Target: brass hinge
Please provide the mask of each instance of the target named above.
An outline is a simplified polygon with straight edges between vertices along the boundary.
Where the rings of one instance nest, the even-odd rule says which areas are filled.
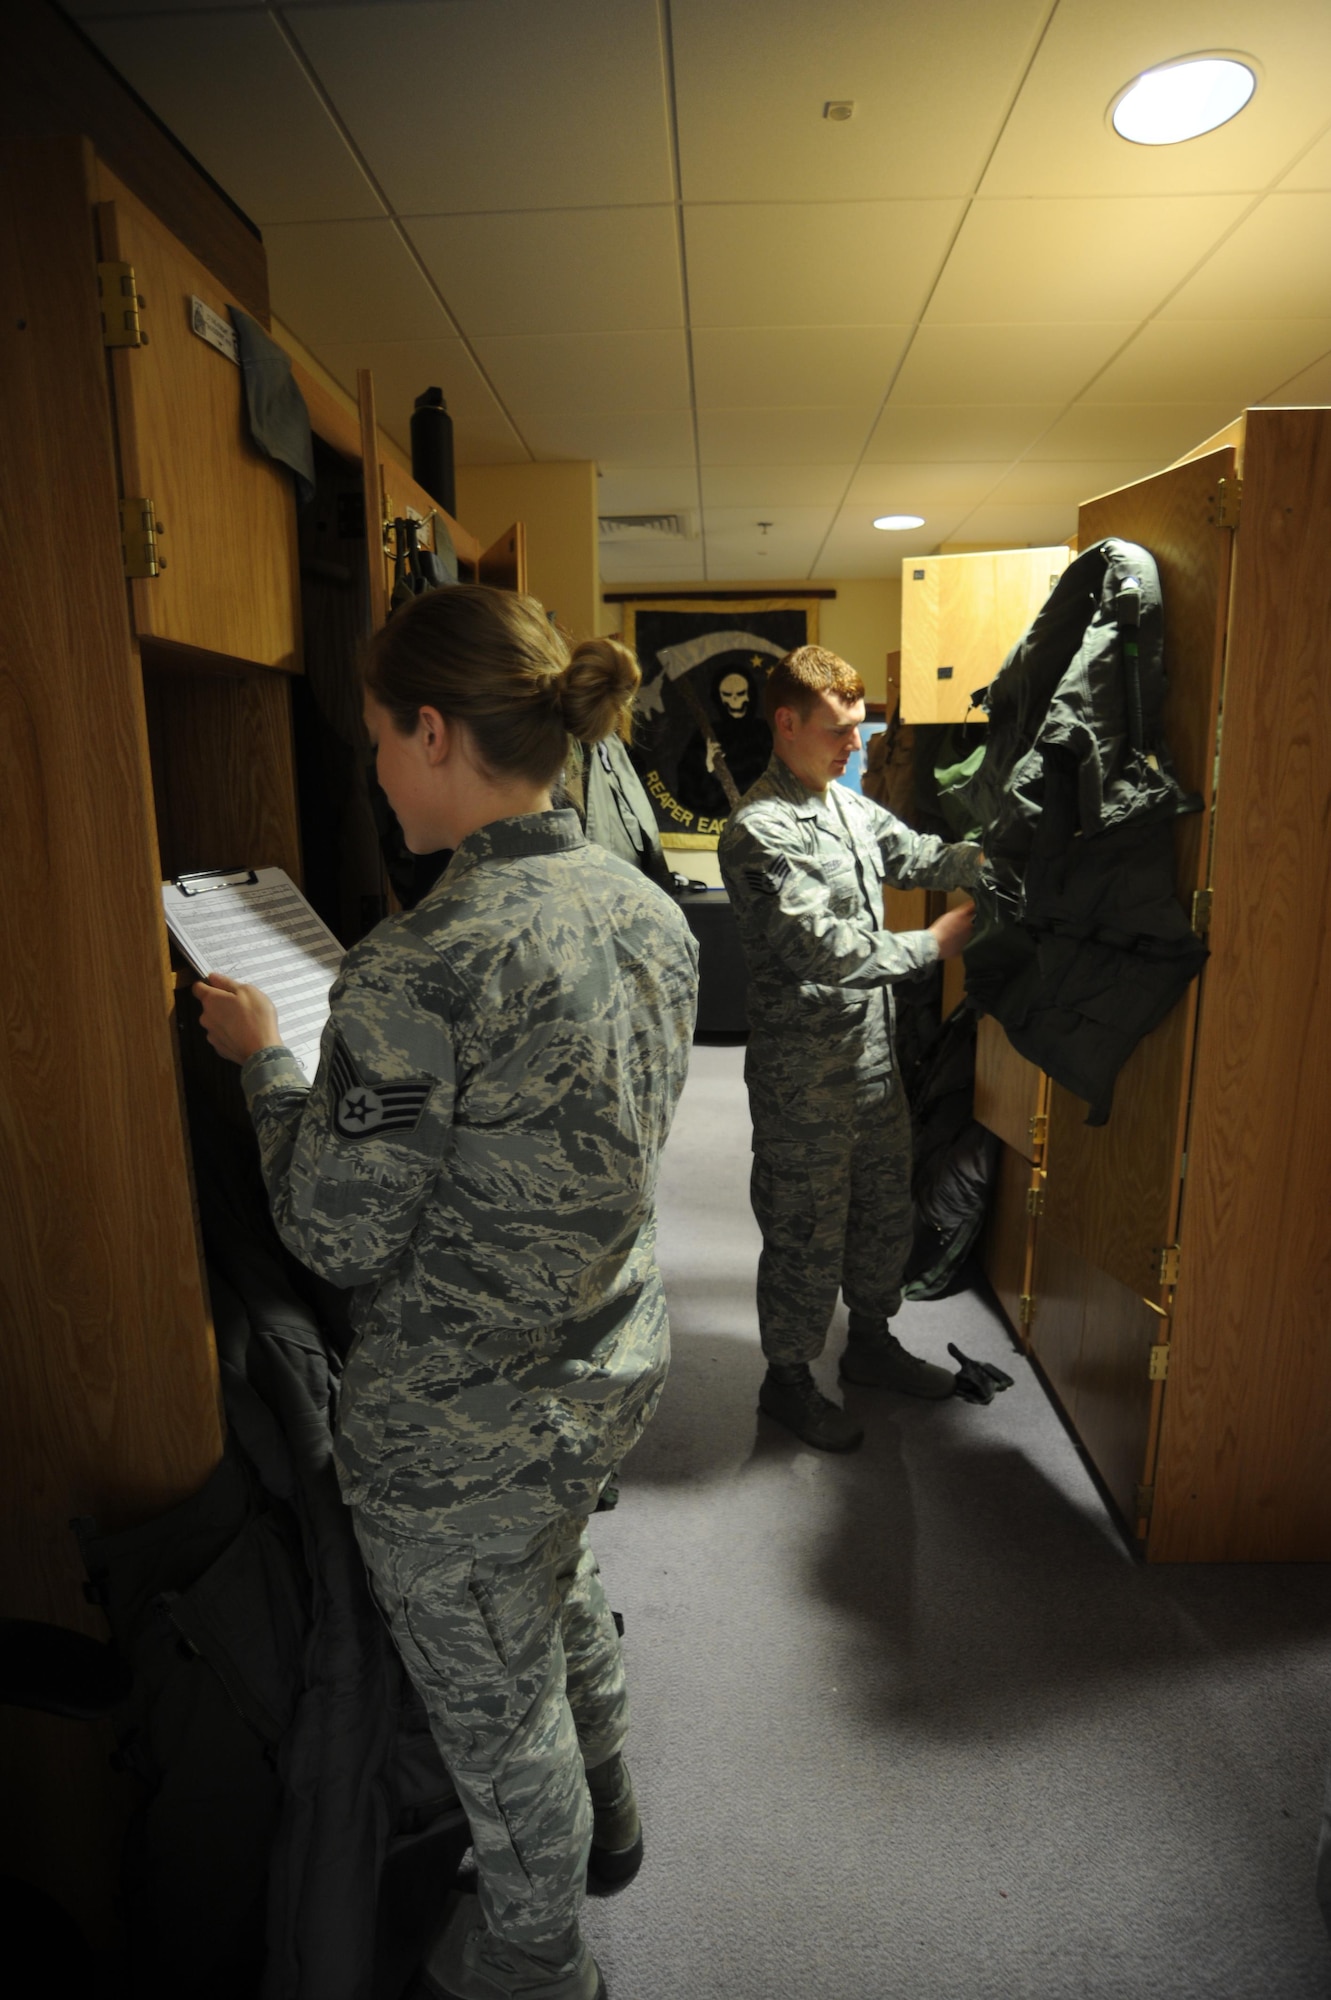
[[[1170,1348],[1168,1343],[1158,1343],[1152,1345],[1149,1351],[1148,1379],[1152,1381],[1164,1381],[1168,1378]]]
[[[1229,479],[1222,477],[1217,481],[1215,493],[1211,501],[1208,517],[1212,525],[1235,530],[1239,524],[1242,494],[1242,482],[1239,478]]]
[[[158,556],[157,539],[161,531],[150,499],[130,498],[120,500],[122,550],[126,577],[132,579],[153,578],[165,566]]]
[[[1018,1323],[1023,1326],[1028,1326],[1033,1322],[1035,1307],[1035,1300],[1033,1294],[1022,1294],[1019,1299]]]
[[[1026,1199],[1026,1208],[1029,1215],[1036,1218],[1043,1213],[1044,1201],[1044,1192],[1043,1187],[1034,1186],[1027,1190]]]
[[[1048,1135],[1048,1115],[1037,1113],[1030,1118],[1028,1129],[1029,1141],[1032,1147],[1042,1147],[1046,1144]]]
[[[104,261],[98,264],[98,285],[104,345],[114,348],[137,348],[148,344],[148,335],[143,329],[141,315],[146,301],[138,294],[134,269],[127,263]]]
[[[1153,1511],[1154,1497],[1154,1484],[1138,1484],[1134,1491],[1134,1515],[1137,1520],[1150,1520]]]
[[[1211,922],[1213,898],[1213,891],[1210,887],[1194,892],[1191,909],[1191,921],[1193,930],[1201,936],[1209,932]]]
[[[1158,1278],[1162,1286],[1175,1286],[1179,1283],[1180,1267],[1180,1247],[1176,1244],[1161,1249],[1159,1253]]]

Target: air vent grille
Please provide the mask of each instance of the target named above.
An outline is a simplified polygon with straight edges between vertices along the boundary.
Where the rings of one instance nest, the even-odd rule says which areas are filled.
[[[604,541],[688,540],[697,539],[696,516],[687,512],[601,515],[598,520],[599,538]]]

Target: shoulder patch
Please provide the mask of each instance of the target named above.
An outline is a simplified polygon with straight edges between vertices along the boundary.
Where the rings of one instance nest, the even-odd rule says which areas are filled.
[[[433,1086],[428,1079],[405,1079],[399,1082],[370,1085],[363,1080],[339,1033],[334,1040],[329,1069],[329,1084],[333,1127],[342,1137],[354,1139],[416,1129]]]
[[[748,887],[756,893],[778,894],[791,872],[790,862],[786,856],[778,856],[766,866],[748,865],[742,871]]]

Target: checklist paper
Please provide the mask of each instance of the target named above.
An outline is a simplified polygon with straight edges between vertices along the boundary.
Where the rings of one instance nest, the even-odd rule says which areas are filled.
[[[215,972],[264,991],[276,1006],[280,1037],[311,1081],[316,1072],[323,1029],[329,1014],[328,994],[345,952],[281,868],[270,868],[182,877],[162,885],[163,906],[170,933],[187,959],[202,975]]]

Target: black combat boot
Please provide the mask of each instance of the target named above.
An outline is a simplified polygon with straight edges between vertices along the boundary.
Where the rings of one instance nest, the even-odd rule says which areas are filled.
[[[862,1444],[864,1432],[840,1407],[820,1393],[807,1364],[770,1364],[759,1391],[759,1409],[793,1432],[800,1440],[821,1450],[848,1452]]]
[[[857,1385],[890,1389],[930,1400],[940,1400],[952,1395],[957,1377],[953,1372],[908,1353],[888,1329],[888,1320],[851,1312],[849,1316],[849,1339],[838,1366],[841,1380]]]
[[[599,1765],[587,1769],[586,1778],[593,1806],[593,1835],[588,1859],[587,1882],[588,1893],[608,1895],[623,1887],[638,1873],[643,1857],[643,1835],[631,1777],[623,1755],[618,1753]]]

